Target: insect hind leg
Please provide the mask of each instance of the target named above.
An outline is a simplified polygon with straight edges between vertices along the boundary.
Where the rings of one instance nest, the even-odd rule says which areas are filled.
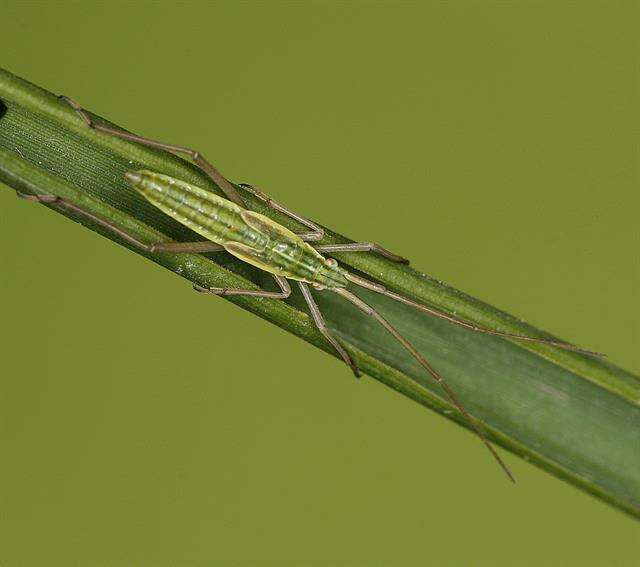
[[[146,252],[153,253],[165,252],[166,253],[202,253],[224,251],[223,247],[215,243],[209,241],[189,242],[179,242],[147,243],[139,239],[135,236],[119,227],[112,222],[94,214],[86,209],[75,204],[68,200],[55,195],[43,194],[30,194],[22,193],[18,191],[17,196],[25,200],[52,205],[57,205],[72,211],[78,215],[86,218],[115,234],[130,244]]]
[[[62,95],[58,97],[73,108],[88,127],[116,137],[139,143],[143,145],[168,151],[187,154],[202,170],[225,194],[227,198],[243,208],[246,208],[246,205],[231,182],[230,182],[198,151],[187,147],[161,142],[133,134],[94,122],[86,110],[71,98]]]

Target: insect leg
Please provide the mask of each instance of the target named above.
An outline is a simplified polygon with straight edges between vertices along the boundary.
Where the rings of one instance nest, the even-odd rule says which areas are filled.
[[[356,364],[339,342],[328,329],[323,316],[316,302],[312,296],[311,292],[307,284],[302,282],[297,282],[310,310],[313,319],[318,329],[324,336],[327,340],[336,350],[344,361],[352,370],[356,378],[360,378],[361,374]]]
[[[502,337],[519,341],[546,344],[562,349],[581,353],[593,356],[605,356],[604,354],[578,347],[561,341],[498,331],[480,326],[423,304],[411,300],[401,295],[387,289],[383,286],[347,272],[343,274],[350,281],[365,288],[381,294],[419,310],[423,311],[438,318],[446,320],[454,324],[476,332]]]
[[[300,216],[275,201],[258,188],[252,185],[244,183],[240,183],[239,186],[245,188],[255,196],[266,203],[269,207],[286,215],[311,229],[311,232],[305,233],[298,233],[297,235],[305,241],[314,241],[321,240],[324,236],[324,229],[311,221]]]
[[[510,471],[495,449],[488,441],[478,423],[469,413],[460,401],[455,393],[448,385],[443,378],[415,348],[411,343],[400,334],[396,328],[383,317],[373,308],[356,296],[344,288],[339,288],[332,290],[353,304],[368,315],[374,318],[405,348],[436,381],[443,390],[448,398],[464,417],[507,475],[515,483],[515,479]]]
[[[92,220],[96,223],[121,237],[124,240],[140,249],[152,253],[158,252],[181,253],[198,253],[222,251],[223,247],[210,241],[192,242],[146,243],[140,240],[117,226],[111,222],[100,217],[67,200],[54,195],[34,195],[17,192],[18,196],[26,200],[47,204],[57,205],[63,207]]]
[[[226,296],[248,296],[269,298],[276,299],[285,299],[289,297],[291,293],[291,288],[287,280],[282,277],[274,275],[274,279],[282,291],[277,292],[262,290],[256,290],[236,288],[210,288],[194,285],[194,289],[200,293],[213,295]]]
[[[375,242],[364,242],[362,243],[330,244],[326,245],[315,245],[314,248],[319,252],[358,252],[362,251],[369,252],[369,251],[374,252],[395,263],[409,264],[409,260],[393,253],[387,250]]]
[[[212,179],[225,194],[227,198],[243,208],[247,208],[244,202],[233,185],[199,152],[193,149],[181,146],[161,142],[153,140],[93,122],[87,111],[81,107],[78,103],[66,96],[60,96],[59,98],[69,104],[89,127],[102,132],[121,138],[136,142],[140,144],[173,152],[184,153],[190,156],[195,163]]]
[[[308,233],[297,233],[305,241],[314,241],[321,240],[324,236],[324,229],[315,223],[295,213],[272,199],[256,186],[244,183],[238,184],[263,201],[270,207],[290,217],[313,230]],[[354,243],[330,245],[317,245],[313,247],[320,252],[345,252],[372,251],[377,253],[393,262],[408,264],[410,261],[385,249],[377,243],[368,242],[366,243]]]

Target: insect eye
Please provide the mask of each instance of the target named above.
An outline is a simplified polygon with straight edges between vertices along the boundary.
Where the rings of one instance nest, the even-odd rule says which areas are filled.
[[[322,285],[314,282],[314,283],[311,284],[313,288],[320,291],[321,290],[325,289],[326,288]]]
[[[337,266],[337,262],[336,260],[332,258],[328,258],[327,260],[326,258],[326,265],[330,267],[335,267]]]

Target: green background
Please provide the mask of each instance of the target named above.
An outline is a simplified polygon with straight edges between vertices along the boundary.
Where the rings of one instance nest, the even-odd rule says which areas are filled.
[[[569,340],[608,353],[613,363],[639,371],[638,167],[632,137],[637,124],[633,96],[635,63],[632,2],[459,2],[410,4],[352,3],[10,3],[3,9],[2,66],[50,90],[72,96],[92,110],[138,133],[202,149],[231,179],[254,182],[297,211],[360,240],[374,239],[410,258],[418,268]],[[179,278],[43,208],[19,201],[6,189],[0,190],[0,310],[2,314],[3,376],[0,400],[0,564],[183,565],[227,564],[462,565],[627,565],[638,561],[640,529],[634,520],[515,458],[506,456],[520,483],[510,487],[471,434],[369,379],[358,382],[334,359],[219,299],[202,300]]]

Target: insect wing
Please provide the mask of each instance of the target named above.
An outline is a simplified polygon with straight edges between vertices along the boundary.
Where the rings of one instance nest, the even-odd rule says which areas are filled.
[[[273,266],[265,257],[264,252],[250,246],[237,242],[230,241],[223,244],[225,249],[234,256],[260,269],[275,274]]]
[[[302,241],[296,234],[263,215],[249,210],[243,210],[240,214],[243,220],[253,229],[268,237],[273,241],[288,240],[300,245]]]

